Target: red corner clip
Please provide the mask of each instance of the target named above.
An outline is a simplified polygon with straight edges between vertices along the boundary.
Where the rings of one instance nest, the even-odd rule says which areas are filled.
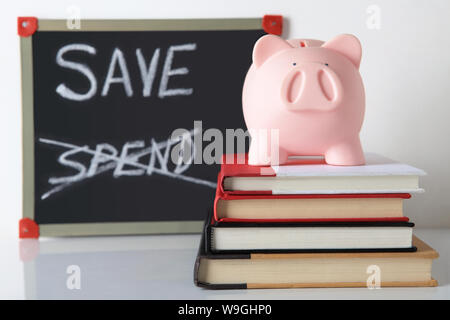
[[[27,218],[24,218],[19,221],[19,238],[23,239],[26,238],[39,238],[39,227],[36,223],[36,222],[31,219]]]
[[[36,17],[18,17],[17,21],[18,25],[18,35],[22,37],[27,37],[33,35],[36,31],[38,27],[38,21]]]
[[[264,15],[262,22],[262,26],[264,30],[265,31],[269,34],[272,34],[280,36],[282,34],[283,24],[283,17],[280,15]]]

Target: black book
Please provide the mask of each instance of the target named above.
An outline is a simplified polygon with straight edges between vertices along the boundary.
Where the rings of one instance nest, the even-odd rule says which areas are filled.
[[[235,252],[239,253],[246,252],[375,252],[386,251],[409,252],[417,250],[412,244],[412,230],[415,224],[408,222],[376,221],[366,222],[349,222],[345,221],[325,222],[217,222],[211,213],[205,226],[205,237],[208,249],[213,252]]]

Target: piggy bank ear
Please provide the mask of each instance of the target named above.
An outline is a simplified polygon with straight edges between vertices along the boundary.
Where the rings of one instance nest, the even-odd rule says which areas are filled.
[[[359,69],[362,54],[362,50],[361,45],[359,41],[355,36],[347,34],[336,36],[336,37],[322,45],[322,47],[338,52],[345,56]]]
[[[294,48],[290,44],[281,38],[277,36],[273,35],[265,35],[258,40],[255,44],[253,51],[253,63],[258,67],[262,65],[267,59],[276,53],[284,50]]]

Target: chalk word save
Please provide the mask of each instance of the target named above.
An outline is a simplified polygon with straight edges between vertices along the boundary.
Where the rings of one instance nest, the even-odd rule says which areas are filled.
[[[69,60],[64,57],[67,53],[74,52],[83,52],[93,56],[97,54],[96,48],[90,45],[81,43],[75,43],[66,45],[58,50],[56,57],[56,64],[61,67],[79,72],[89,81],[89,89],[85,92],[77,92],[64,83],[60,83],[55,90],[60,96],[66,99],[76,101],[85,101],[90,99],[98,92],[98,82],[96,76],[90,67],[86,64]],[[172,96],[190,96],[193,92],[193,88],[168,88],[169,78],[173,76],[187,75],[190,70],[186,67],[182,67],[174,69],[172,67],[173,60],[176,52],[189,51],[195,51],[197,47],[196,43],[186,43],[188,44],[175,45],[168,47],[163,66],[160,84],[157,95],[161,99]],[[118,84],[123,86],[127,97],[132,97],[134,93],[128,66],[125,56],[121,49],[116,47],[112,53],[108,70],[101,92],[102,98],[109,94],[111,84]],[[141,49],[137,48],[135,52],[136,56],[137,64],[139,68],[142,82],[142,93],[143,97],[150,97],[160,57],[161,48],[156,48],[153,53],[152,57],[148,64]]]

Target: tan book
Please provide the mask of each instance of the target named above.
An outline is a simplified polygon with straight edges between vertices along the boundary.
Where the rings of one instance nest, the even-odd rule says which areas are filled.
[[[361,197],[339,197],[339,196],[324,198],[317,197],[305,198],[300,196],[287,198],[287,196],[272,196],[260,197],[254,196],[250,198],[241,196],[232,196],[217,199],[215,208],[216,210],[216,219],[306,219],[339,219],[378,218],[396,218],[403,217],[403,199],[409,197],[409,195],[386,195],[383,197],[374,195],[374,197],[365,196]]]
[[[230,254],[211,254],[204,246],[204,240],[200,246],[195,268],[194,280],[198,286],[215,289],[274,288],[307,287],[365,287],[369,285],[377,285],[377,278],[381,287],[437,286],[437,281],[433,279],[431,273],[433,260],[439,257],[437,252],[418,238],[414,236],[413,243],[417,248],[417,252],[381,252],[359,253],[274,253]]]

